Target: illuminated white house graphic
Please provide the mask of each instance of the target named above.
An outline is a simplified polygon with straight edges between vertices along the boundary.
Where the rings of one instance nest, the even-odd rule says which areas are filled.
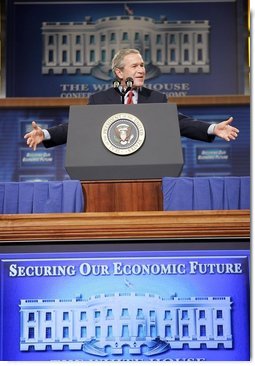
[[[210,28],[208,20],[168,21],[164,16],[159,20],[144,16],[127,15],[123,16],[116,16],[104,17],[94,21],[88,15],[83,22],[42,22],[43,49],[42,74],[91,74],[100,79],[107,80],[111,79],[111,61],[115,53],[122,48],[138,48],[143,55],[147,70],[147,78],[151,78],[163,73],[206,73],[210,72],[209,47],[209,32]]]
[[[112,354],[123,354],[123,347],[128,347],[130,355],[141,354],[148,356],[162,353],[170,349],[203,349],[232,348],[231,311],[231,297],[193,297],[183,298],[175,296],[164,298],[154,294],[122,293],[115,293],[111,294],[103,294],[85,299],[81,296],[71,299],[37,299],[33,300],[23,299],[20,303],[20,351],[65,350],[82,350],[87,353],[103,357]]]

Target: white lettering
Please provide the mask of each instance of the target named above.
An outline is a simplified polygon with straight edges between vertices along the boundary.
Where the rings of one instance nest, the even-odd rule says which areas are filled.
[[[60,84],[60,87],[63,92],[70,92],[74,91],[77,92],[81,92],[88,91],[89,89],[89,85],[87,84]]]
[[[185,274],[186,272],[186,268],[185,264],[143,264],[125,265],[120,262],[117,262],[113,263],[113,274],[116,275],[132,275],[130,274],[137,275],[158,275],[167,274],[165,275],[174,274]]]
[[[103,91],[108,89],[113,85],[111,84],[93,84],[93,87],[94,91]]]
[[[153,83],[147,84],[146,82],[145,86],[150,89],[159,91],[174,92],[184,91],[183,92],[190,90],[190,84],[188,83]]]
[[[82,263],[79,268],[80,274],[84,276],[87,276],[91,274],[96,276],[101,275],[109,275],[109,269],[107,265],[105,264],[101,265],[101,264],[90,265],[89,263]]]
[[[198,274],[196,273],[203,274],[216,274],[214,273],[221,274],[238,274],[242,273],[242,267],[241,263],[200,263],[196,261],[191,261],[189,262],[190,266],[190,274]]]
[[[59,276],[73,276],[76,274],[76,270],[74,266],[70,265],[56,266],[19,266],[16,264],[11,264],[9,268],[9,276],[12,277],[38,277]]]

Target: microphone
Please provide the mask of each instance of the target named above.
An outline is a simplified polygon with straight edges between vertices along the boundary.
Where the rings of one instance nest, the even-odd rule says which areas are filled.
[[[126,92],[130,90],[131,89],[132,89],[134,81],[133,78],[129,77],[128,77],[125,82],[125,83],[127,87]]]
[[[118,89],[120,85],[120,81],[117,79],[116,78],[113,82],[113,87],[114,89]]]
[[[121,83],[120,82],[118,79],[115,79],[113,82],[113,87],[117,93],[121,95],[122,104],[124,104],[124,95],[122,91],[121,91],[119,87]]]
[[[121,83],[120,80],[116,79],[113,82],[113,87],[117,93],[121,95],[122,104],[124,104],[124,98],[127,92],[131,90],[133,86],[133,78],[129,77],[125,80],[126,87],[127,85],[126,89],[119,90],[121,89],[120,87]]]

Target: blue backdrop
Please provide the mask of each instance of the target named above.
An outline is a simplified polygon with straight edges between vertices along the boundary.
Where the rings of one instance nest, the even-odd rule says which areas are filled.
[[[94,1],[73,2],[69,1],[48,1],[40,2],[16,0],[9,0],[7,4],[7,96],[86,96],[98,90],[105,84],[111,87],[111,82],[105,82],[90,75],[42,74],[43,42],[41,26],[43,22],[83,22],[86,16],[90,16],[93,22],[107,16],[119,16],[125,14],[124,7],[125,1]],[[196,21],[205,20],[209,21],[209,47],[210,73],[199,73],[163,74],[150,80],[148,84],[157,84],[162,91],[169,92],[164,88],[164,84],[188,84],[188,90],[182,90],[183,94],[179,94],[178,90],[172,90],[169,95],[240,94],[244,93],[244,86],[247,69],[247,34],[246,15],[247,1],[187,2],[158,1],[156,6],[152,2],[140,1],[128,2],[135,16],[143,16],[153,18],[156,24],[163,15],[170,21]],[[78,85],[79,91],[71,93],[68,85]]]

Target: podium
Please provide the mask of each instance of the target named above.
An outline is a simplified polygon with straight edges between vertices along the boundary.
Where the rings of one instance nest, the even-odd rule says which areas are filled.
[[[71,178],[82,182],[85,198],[85,208],[86,212],[133,211],[155,211],[162,210],[162,202],[161,179],[165,176],[176,177],[180,175],[183,165],[183,158],[177,110],[176,104],[162,103],[156,104],[116,105],[94,105],[70,106],[66,159],[66,169]]]
[[[163,211],[163,201],[162,184],[161,179],[145,180],[125,180],[103,181],[83,181],[81,182],[84,195],[84,210],[87,212],[124,212],[147,211]]]

